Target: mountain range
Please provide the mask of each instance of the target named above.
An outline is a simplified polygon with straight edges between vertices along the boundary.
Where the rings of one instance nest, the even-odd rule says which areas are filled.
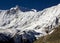
[[[6,42],[10,41],[10,43],[34,43],[32,42],[36,40],[40,38],[38,37],[47,36],[45,35],[49,34],[53,33],[55,29],[54,28],[58,27],[60,24],[60,4],[58,4],[58,5],[47,8],[41,11],[38,11],[34,9],[29,10],[31,9],[21,8],[18,6],[10,8],[12,9],[6,10],[0,10],[0,42],[3,43],[3,42],[6,43],[4,42],[8,43]]]

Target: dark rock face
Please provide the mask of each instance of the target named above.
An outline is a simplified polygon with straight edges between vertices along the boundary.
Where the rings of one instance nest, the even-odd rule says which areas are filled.
[[[27,34],[18,35],[20,34],[18,34],[15,36],[14,36],[13,40],[14,38],[14,43],[34,43],[32,42],[36,39],[34,35],[33,37]]]
[[[0,43],[34,43],[32,42],[36,40],[35,34],[36,35],[40,34],[35,32],[36,31],[26,31],[28,32],[24,31],[23,30],[23,34],[21,34],[18,32],[13,36],[7,33],[0,33]]]
[[[17,34],[13,37],[12,38],[9,36],[8,36],[5,34],[0,33],[0,43],[32,43],[36,38],[33,36],[32,38],[31,36],[27,34],[23,34],[21,35]]]
[[[59,20],[56,16],[56,21],[55,22],[57,26]]]
[[[3,35],[5,34],[0,34],[0,43],[32,43],[27,39],[23,39],[22,36],[20,36],[18,35],[13,38],[8,38],[10,37]]]
[[[0,33],[0,43],[13,43],[13,38],[9,38],[11,37],[5,35],[5,34]]]
[[[29,43],[31,42],[27,39],[23,39],[21,35],[20,37],[19,35],[14,38],[14,43]]]

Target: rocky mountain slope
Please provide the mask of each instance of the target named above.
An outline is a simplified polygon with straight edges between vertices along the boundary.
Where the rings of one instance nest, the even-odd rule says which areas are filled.
[[[53,29],[55,29],[53,33],[49,35],[49,34],[40,38],[33,43],[60,43],[60,26],[57,27]]]
[[[33,9],[26,11],[23,12],[21,9],[20,7],[19,9],[19,6],[14,7],[8,10],[0,10],[0,35],[1,33],[0,38],[1,38],[0,41],[4,42],[5,41],[9,41],[10,39],[10,43],[12,38],[14,42],[14,43],[29,43],[30,42],[31,43],[37,39],[42,36],[44,36],[48,34],[50,34],[55,30],[52,28],[55,28],[59,26],[60,24],[60,4],[58,4],[58,5],[50,7],[51,8],[47,8],[41,11],[38,11],[38,12],[34,9]],[[27,42],[27,41],[28,41],[29,42]]]

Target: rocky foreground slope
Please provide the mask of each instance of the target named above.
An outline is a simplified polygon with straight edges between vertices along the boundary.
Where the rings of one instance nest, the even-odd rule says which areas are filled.
[[[7,42],[14,43],[31,43],[37,39],[42,36],[44,36],[48,34],[50,34],[55,30],[52,28],[58,27],[60,24],[60,4],[58,4],[58,5],[50,7],[51,8],[47,8],[41,11],[38,11],[38,12],[34,9],[26,11],[23,12],[18,6],[12,8],[8,10],[0,10],[0,41],[1,43],[3,42],[6,43],[4,42],[9,43]]]
[[[54,32],[49,35],[49,34],[38,39],[39,40],[34,41],[34,43],[60,43],[60,26],[57,27],[53,29],[55,29]]]

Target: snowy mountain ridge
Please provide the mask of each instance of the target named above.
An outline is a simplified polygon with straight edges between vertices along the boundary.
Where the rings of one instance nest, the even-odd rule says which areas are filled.
[[[0,10],[0,33],[6,34],[7,36],[14,37],[17,33],[20,37],[20,35],[24,35],[21,37],[31,40],[32,43],[32,40],[31,39],[35,40],[33,39],[36,38],[36,39],[42,36],[47,35],[46,31],[48,31],[49,35],[50,34],[55,30],[52,28],[58,27],[56,26],[60,25],[60,4],[57,5],[49,8],[47,8],[41,11],[38,11],[38,12],[34,9],[33,9],[30,11],[28,11],[24,12],[20,10],[18,6],[14,7],[9,10]],[[16,43],[17,41],[17,36],[15,39]]]

